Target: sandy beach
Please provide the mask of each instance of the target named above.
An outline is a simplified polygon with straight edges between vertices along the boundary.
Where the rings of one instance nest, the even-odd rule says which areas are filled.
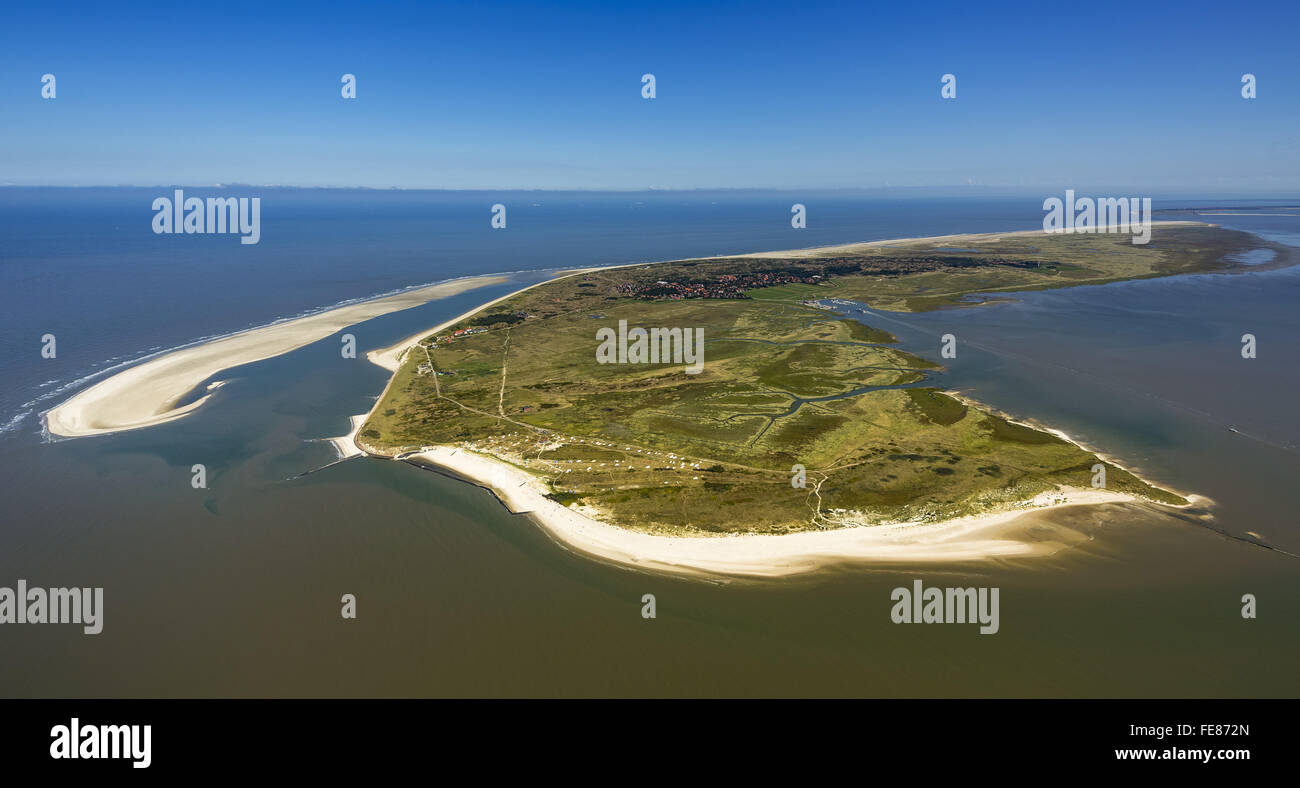
[[[536,287],[563,279],[570,276],[626,266],[614,265],[558,271],[552,278],[524,287],[474,308],[456,317],[406,338],[388,347],[369,351],[366,355],[369,361],[394,373],[400,366],[405,352],[423,339],[444,330],[497,304]]]
[[[775,578],[811,572],[829,565],[849,563],[944,563],[1052,555],[1076,542],[1050,530],[1027,540],[1017,521],[1029,514],[1074,507],[1146,502],[1135,495],[1100,489],[1063,487],[999,511],[935,522],[908,522],[781,535],[667,536],[629,530],[601,521],[602,513],[588,506],[568,507],[546,497],[548,490],[541,478],[505,461],[460,446],[429,446],[400,458],[433,466],[491,491],[514,514],[526,514],[556,542],[585,556],[642,569],[705,578]],[[351,435],[332,439],[342,458],[368,452],[351,442],[366,417],[353,416]],[[1213,504],[1204,497],[1183,493],[1193,507]],[[954,392],[946,392],[971,406],[987,410],[986,406]],[[1060,430],[1050,430],[1064,440],[1075,442]],[[1036,429],[1051,429],[1034,423]]]
[[[959,245],[963,241],[995,242],[1001,238],[1021,237],[1050,234],[1043,229],[996,233],[976,233],[894,239],[787,250],[776,250],[736,255],[736,257],[759,258],[786,257],[793,255],[813,257],[842,255],[862,250],[920,242],[932,242],[948,246]],[[1207,223],[1191,221],[1152,221],[1151,228],[1182,226],[1215,226]],[[1059,235],[1064,233],[1050,233],[1054,235]]]
[[[1012,537],[1014,521],[1030,512],[1074,506],[1134,502],[1134,496],[1102,490],[1067,489],[1039,496],[1014,509],[932,523],[906,523],[779,535],[755,535],[682,537],[664,536],[633,531],[601,522],[597,511],[566,507],[545,496],[547,490],[539,478],[505,462],[460,447],[428,447],[412,456],[491,490],[513,513],[527,513],[553,539],[572,550],[596,558],[648,570],[704,577],[772,578],[804,573],[831,564],[849,562],[947,562],[1048,555],[1069,545],[1051,538],[1029,541]]]
[[[88,388],[43,414],[48,432],[59,437],[80,437],[148,427],[181,418],[206,403],[216,385],[194,401],[178,408],[176,404],[217,373],[230,368],[280,355],[325,338],[344,328],[378,316],[410,308],[476,288],[509,281],[506,276],[480,276],[445,282],[323,311],[319,313],[244,331],[205,343],[176,350],[120,372]]]
[[[368,417],[368,413],[350,416],[350,429],[346,435],[324,439],[331,444],[338,454],[340,459],[346,459],[364,454],[364,452],[356,443],[357,434]]]

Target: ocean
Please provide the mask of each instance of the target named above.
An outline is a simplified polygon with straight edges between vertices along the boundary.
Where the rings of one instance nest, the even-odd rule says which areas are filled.
[[[103,586],[106,611],[101,635],[68,626],[0,627],[0,697],[664,695],[995,696],[1294,696],[1299,694],[1300,536],[1289,487],[1300,474],[1298,268],[1187,276],[1020,294],[1010,303],[928,313],[854,315],[897,334],[904,348],[937,360],[939,335],[955,332],[961,348],[937,382],[1020,418],[1049,424],[1161,484],[1213,500],[1209,521],[1130,506],[1026,516],[1024,527],[1069,534],[1073,546],[1050,558],[923,566],[842,565],[793,579],[718,584],[643,573],[573,555],[479,488],[408,465],[364,458],[338,463],[325,438],[346,433],[349,415],[367,412],[389,375],[363,359],[341,359],[337,337],[218,375],[229,382],[192,416],[158,427],[102,437],[49,441],[38,416],[92,380],[152,353],[382,293],[477,274],[511,272],[511,281],[352,326],[360,350],[382,347],[559,269],[915,236],[1041,227],[1042,197],[771,193],[767,192],[499,193],[186,188],[187,195],[261,196],[261,241],[244,246],[232,235],[154,235],[150,203],[172,189],[0,189],[0,480],[0,585]],[[982,637],[973,626],[895,626],[890,591],[913,582],[1001,588],[1001,631]],[[1296,202],[1190,196],[1156,199],[1157,219],[1202,219],[1300,246],[1300,210],[1251,210]],[[790,228],[790,205],[808,205],[808,229]],[[1240,335],[1258,336],[1258,359],[1240,358]],[[507,229],[489,226],[494,203],[507,205]],[[341,595],[357,598],[357,619],[340,618]],[[192,465],[207,466],[208,489],[191,487]],[[1258,618],[1242,619],[1242,595],[1258,598]],[[656,595],[657,618],[640,616],[646,593]],[[56,358],[41,357],[45,334],[56,337]]]

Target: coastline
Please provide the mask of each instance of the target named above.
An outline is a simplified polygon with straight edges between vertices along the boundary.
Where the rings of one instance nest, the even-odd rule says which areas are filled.
[[[753,258],[787,257],[793,255],[811,256],[845,254],[856,250],[876,248],[923,241],[929,241],[950,243],[967,239],[979,239],[983,241],[996,241],[1005,237],[1019,237],[1035,235],[1053,235],[1088,234],[1084,233],[1049,232],[1041,229],[986,233],[969,233],[905,238],[840,244],[800,249],[776,250],[734,255],[734,257]],[[1151,228],[1183,226],[1217,227],[1213,223],[1185,220],[1151,221]]]
[[[557,544],[584,556],[636,569],[713,580],[729,578],[770,579],[802,574],[844,563],[946,563],[1049,556],[1074,543],[1050,538],[1016,538],[1020,518],[1033,513],[1107,504],[1144,504],[1183,509],[1214,504],[1209,498],[1179,491],[1190,503],[1178,506],[1156,503],[1135,495],[1107,490],[1062,487],[995,511],[932,522],[906,522],[781,534],[671,536],[636,531],[601,521],[602,513],[592,506],[568,507],[546,496],[548,491],[541,478],[505,461],[459,446],[430,446],[396,456],[373,452],[356,443],[350,448],[337,442],[353,438],[366,417],[354,417],[351,435],[334,439],[342,457],[360,454],[429,466],[489,491],[513,514],[527,516]],[[1014,422],[1047,431],[1087,451],[1092,451],[1060,431],[1036,423]],[[956,392],[944,392],[968,405],[993,414],[1000,412]],[[1142,477],[1099,452],[1097,457]]]
[[[369,361],[392,372],[396,372],[400,365],[405,352],[424,338],[436,333],[510,298],[539,286],[552,283],[574,275],[596,271],[625,267],[624,264],[584,268],[559,270],[552,278],[532,284],[475,307],[463,314],[415,334],[387,347],[366,352],[366,356]],[[504,277],[499,277],[501,281],[509,281]]]
[[[545,497],[546,488],[539,478],[508,463],[455,446],[433,446],[401,457],[402,461],[414,458],[491,491],[513,514],[526,514],[557,543],[578,553],[633,568],[701,578],[778,578],[801,574],[839,563],[946,563],[1051,555],[1070,544],[1056,539],[1020,540],[1012,536],[1017,520],[1025,514],[1069,507],[1138,502],[1137,496],[1101,490],[1066,489],[1041,495],[1014,508],[931,523],[912,522],[777,535],[751,534],[724,536],[665,536],[636,531],[602,522],[598,511],[585,507],[571,508]]]
[[[339,460],[347,459],[365,454],[356,442],[357,434],[368,417],[367,413],[350,416],[350,429],[346,435],[323,439],[331,444],[337,453]]]
[[[1171,485],[1156,482],[1145,477],[1132,467],[1125,465],[1112,456],[1080,441],[1061,430],[1042,423],[1034,419],[1019,419],[1006,412],[976,400],[959,391],[945,390],[943,393],[967,406],[992,414],[1010,423],[1049,433],[1095,456],[1100,460],[1124,471],[1147,484],[1172,493],[1187,500],[1187,504],[1160,503],[1157,505],[1180,509],[1214,504],[1212,500],[1204,496],[1175,489]],[[1144,500],[1135,496],[1134,500]]]
[[[227,369],[281,355],[317,341],[357,323],[476,288],[508,281],[505,275],[488,275],[453,280],[360,302],[239,332],[197,345],[180,348],[131,367],[85,389],[40,415],[49,434],[60,437],[83,437],[148,427],[179,419],[203,405],[224,380],[211,383],[204,394],[186,405],[175,406],[209,378]]]

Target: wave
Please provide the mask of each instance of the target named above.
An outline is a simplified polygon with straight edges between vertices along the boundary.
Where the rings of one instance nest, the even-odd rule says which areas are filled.
[[[16,430],[24,419],[33,412],[30,410],[25,410],[15,415],[7,422],[3,425],[0,425],[0,434],[4,434]]]

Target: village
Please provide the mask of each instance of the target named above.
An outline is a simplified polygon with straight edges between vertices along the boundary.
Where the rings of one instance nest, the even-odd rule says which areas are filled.
[[[686,283],[661,280],[651,284],[624,283],[615,288],[619,294],[650,300],[681,300],[698,298],[713,299],[747,299],[746,290],[794,283],[817,284],[823,280],[821,275],[802,275],[786,272],[764,272],[752,274],[720,274],[715,281]]]

